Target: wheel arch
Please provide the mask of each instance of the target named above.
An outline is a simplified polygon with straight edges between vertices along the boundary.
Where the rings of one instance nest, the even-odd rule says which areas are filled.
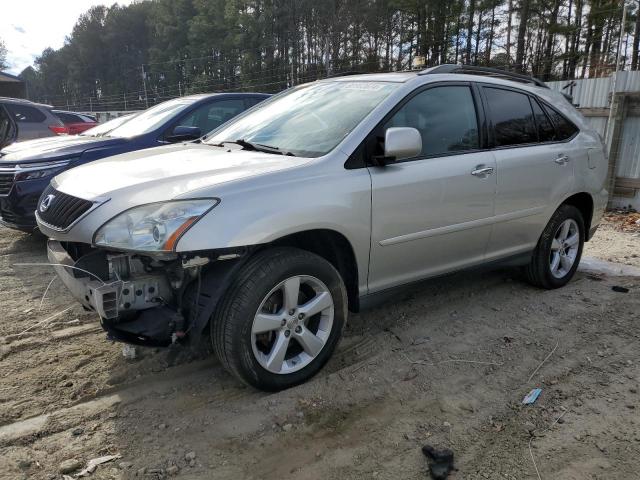
[[[200,282],[192,281],[185,292],[184,303],[190,310],[190,329],[194,338],[197,343],[227,289],[242,267],[256,252],[276,246],[284,246],[302,249],[320,256],[333,265],[342,277],[347,291],[348,307],[351,312],[358,312],[360,307],[359,296],[359,283],[358,267],[353,247],[346,237],[335,230],[323,229],[312,229],[289,234],[265,244],[247,247],[238,259],[213,262],[203,275]]]
[[[353,312],[359,312],[359,276],[358,267],[354,250],[350,242],[343,234],[331,229],[312,229],[286,235],[271,242],[268,246],[285,246],[297,248],[311,252],[323,258],[333,265],[340,274],[345,284],[348,298],[349,310]]]
[[[584,221],[585,233],[585,241],[590,240],[590,232],[594,209],[594,201],[592,196],[586,192],[581,192],[571,195],[562,202],[562,205],[571,205],[577,208],[581,213]]]

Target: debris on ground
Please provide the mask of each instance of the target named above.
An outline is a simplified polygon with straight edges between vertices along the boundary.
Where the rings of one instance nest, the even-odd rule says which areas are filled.
[[[615,285],[611,287],[612,290],[619,293],[628,293],[629,291],[629,289],[628,288],[616,285]]]
[[[629,232],[640,232],[640,212],[635,211],[634,209],[625,208],[623,209],[616,209],[606,213],[605,218],[615,226],[613,227],[620,231]]]
[[[422,450],[423,454],[430,460],[429,469],[431,476],[434,480],[442,480],[447,478],[449,474],[454,468],[453,464],[454,458],[454,454],[452,450],[446,448],[444,449],[437,449],[430,445],[423,445]]]
[[[128,360],[132,360],[136,359],[136,347],[133,345],[128,344],[124,344],[122,350],[122,354],[124,358]]]
[[[553,349],[536,368],[529,377],[527,381],[531,381],[534,376],[553,354],[555,352],[559,345],[559,341],[558,341]]]
[[[77,474],[77,477],[81,477],[86,476],[94,472],[98,465],[117,459],[121,458],[121,455],[118,454],[114,455],[110,455],[94,458],[88,461],[86,468]]]
[[[526,395],[522,401],[523,406],[524,405],[529,405],[535,403],[542,391],[542,389],[540,388],[534,388]]]
[[[58,470],[60,474],[66,474],[71,473],[80,468],[82,465],[80,461],[76,459],[68,459],[60,463]]]

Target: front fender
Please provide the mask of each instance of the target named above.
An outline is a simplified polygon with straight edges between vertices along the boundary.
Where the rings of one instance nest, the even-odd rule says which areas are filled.
[[[178,243],[176,250],[180,252],[221,249],[266,244],[291,234],[315,229],[332,230],[342,234],[352,246],[360,272],[367,272],[370,241],[371,182],[367,169],[337,170],[319,175],[312,175],[277,185],[259,182],[245,188],[213,192],[222,202],[188,230]]]

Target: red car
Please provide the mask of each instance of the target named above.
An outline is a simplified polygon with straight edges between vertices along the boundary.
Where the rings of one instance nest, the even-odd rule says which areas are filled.
[[[64,134],[75,135],[83,132],[98,125],[96,118],[88,115],[72,112],[57,110],[52,111],[63,123],[65,127],[59,127],[60,131],[56,131],[57,134]]]

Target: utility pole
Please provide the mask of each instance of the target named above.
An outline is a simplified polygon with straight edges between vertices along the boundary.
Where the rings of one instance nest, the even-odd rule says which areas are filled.
[[[182,95],[181,84],[180,80],[178,83],[179,94],[180,98]]]
[[[146,109],[147,108],[149,107],[148,102],[147,92],[146,81],[146,76],[144,68],[144,64],[142,64],[141,67],[143,83],[143,88],[145,100]]]
[[[126,93],[123,93],[124,107],[125,112],[127,110],[127,106]]]

